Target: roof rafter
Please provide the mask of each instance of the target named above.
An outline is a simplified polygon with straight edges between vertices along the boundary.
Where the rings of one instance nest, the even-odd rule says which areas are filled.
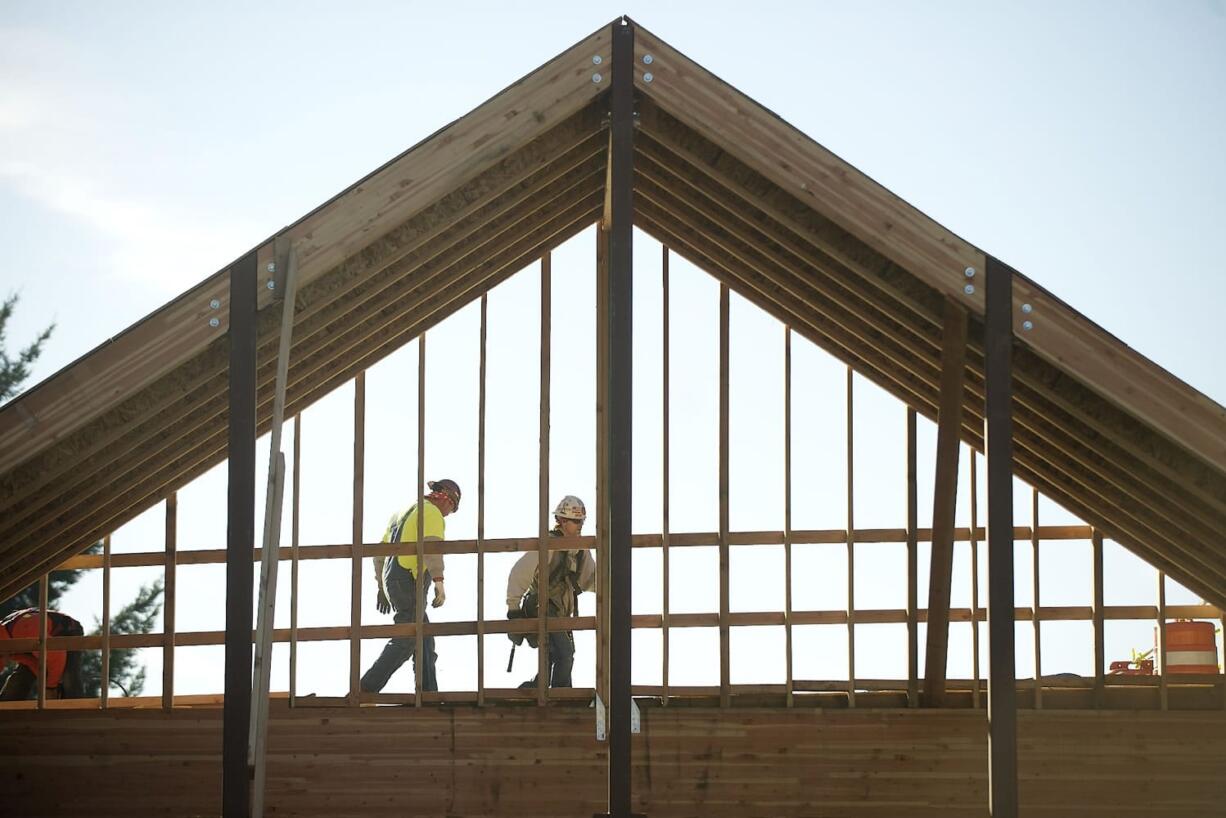
[[[982,286],[966,296],[964,267],[984,271],[987,256],[638,26],[634,72],[640,118],[636,149],[636,224],[927,417],[935,419],[939,395],[942,303],[952,296],[971,311],[963,395],[962,440],[982,448],[983,410]],[[292,243],[298,254],[300,272],[286,410],[298,412],[600,218],[606,203],[608,85],[593,81],[593,56],[609,61],[609,27],[604,27],[258,246],[261,266]],[[4,597],[226,457],[226,328],[208,329],[209,299],[225,301],[229,275],[223,270],[0,410],[0,592]],[[1145,359],[1019,274],[1013,299],[1035,304],[1036,331],[1014,329],[1014,472],[1219,607],[1226,598],[1226,410]],[[268,423],[279,311],[272,294],[260,289],[257,417],[262,430]]]

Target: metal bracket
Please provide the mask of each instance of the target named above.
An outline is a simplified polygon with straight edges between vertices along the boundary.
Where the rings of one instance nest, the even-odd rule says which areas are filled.
[[[292,242],[288,234],[281,234],[274,239],[274,248],[272,269],[262,273],[262,278],[272,283],[268,288],[273,292],[273,301],[283,301],[287,290],[287,280],[289,269],[289,257],[291,250]]]
[[[596,737],[598,741],[607,741],[606,716],[605,706],[600,696],[596,693],[594,704],[596,712]],[[631,698],[631,734],[641,734],[641,714],[636,702]]]

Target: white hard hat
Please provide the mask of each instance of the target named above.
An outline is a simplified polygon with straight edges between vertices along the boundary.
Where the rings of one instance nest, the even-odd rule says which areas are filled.
[[[554,516],[582,522],[586,519],[586,509],[584,504],[581,499],[573,495],[567,495],[560,500],[554,511]]]

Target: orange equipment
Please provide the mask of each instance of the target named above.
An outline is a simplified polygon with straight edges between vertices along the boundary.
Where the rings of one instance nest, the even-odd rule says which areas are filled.
[[[1215,674],[1219,672],[1214,624],[1209,622],[1186,620],[1178,620],[1166,623],[1166,635],[1167,649],[1162,671],[1171,674]]]
[[[1154,675],[1154,662],[1152,655],[1156,652],[1152,649],[1143,653],[1139,653],[1133,648],[1131,660],[1116,661],[1110,662],[1109,675]]]

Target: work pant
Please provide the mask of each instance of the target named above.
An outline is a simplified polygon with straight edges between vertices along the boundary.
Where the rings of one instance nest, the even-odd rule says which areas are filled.
[[[68,651],[63,672],[58,687],[49,689],[47,693],[49,698],[75,699],[84,697],[81,675],[81,651]],[[35,691],[36,673],[24,665],[18,665],[14,672],[7,678],[0,692],[0,701],[24,700],[31,697],[31,692]]]
[[[379,657],[361,679],[361,689],[366,692],[380,692],[393,674],[408,660],[412,660],[416,671],[416,637],[394,637],[387,643]],[[394,621],[398,624],[415,623],[416,599],[416,581],[408,572],[401,572],[399,576],[391,575],[386,580],[387,597],[394,611]],[[423,648],[423,666],[421,670],[421,686],[423,691],[437,691],[435,640],[433,636],[427,636]],[[427,587],[431,583],[428,571],[425,577]],[[423,622],[428,622],[428,616],[423,612]]]
[[[82,661],[81,651],[66,651],[63,668],[56,687],[47,689],[48,698],[76,699],[84,697],[83,682],[81,675]],[[3,687],[0,691],[0,700],[5,701],[29,699],[35,688],[37,673],[24,664],[19,664],[16,670],[6,679]],[[68,624],[54,636],[83,636],[83,631],[79,623],[69,620]],[[48,655],[48,664],[58,655],[63,655],[56,651],[50,651]],[[38,654],[26,654],[36,661]],[[52,670],[48,675],[51,679],[56,679]]]
[[[549,637],[549,651],[548,658],[551,670],[550,686],[554,688],[567,688],[572,687],[572,673],[575,650],[573,632],[550,632]],[[529,681],[521,684],[520,688],[531,688],[536,687],[539,674]]]

